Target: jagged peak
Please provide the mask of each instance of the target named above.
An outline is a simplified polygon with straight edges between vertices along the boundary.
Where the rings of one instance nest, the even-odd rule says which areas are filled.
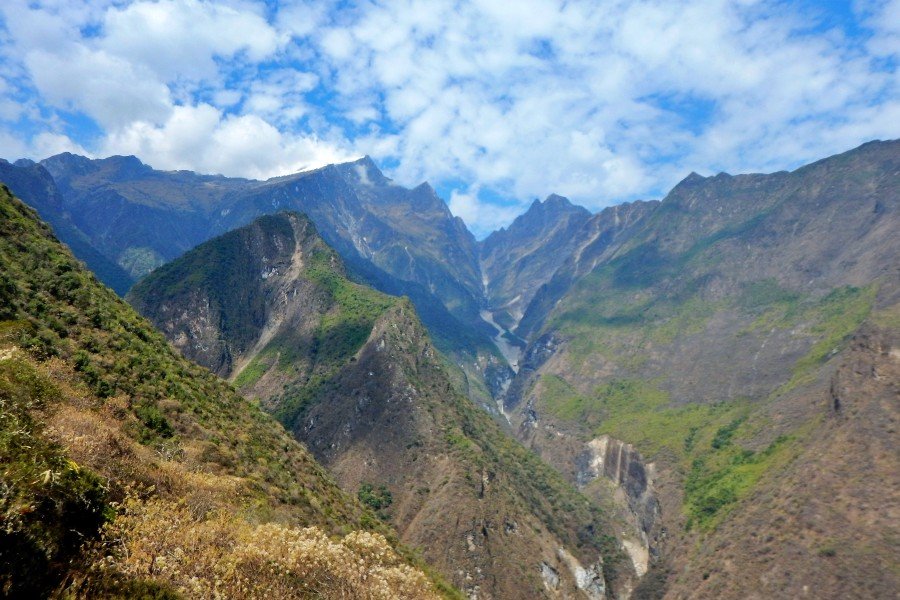
[[[366,155],[353,161],[333,165],[343,176],[352,178],[354,182],[365,185],[384,185],[389,184],[391,180],[386,177],[369,155]]]
[[[549,207],[565,207],[565,208],[574,206],[569,199],[563,196],[553,193],[552,193],[543,201],[543,205]]]
[[[63,152],[46,158],[39,161],[41,165],[54,164],[62,164],[72,166],[76,165],[81,166],[88,166],[93,162],[91,158],[69,152]]]
[[[685,177],[682,181],[678,183],[676,187],[682,185],[690,185],[700,183],[707,179],[693,170],[689,175]]]
[[[556,194],[551,194],[543,201],[535,199],[526,212],[518,216],[510,226],[510,228],[528,223],[534,219],[546,219],[548,215],[559,216],[569,213],[582,213],[589,215],[589,211],[583,207],[574,204],[566,197]]]

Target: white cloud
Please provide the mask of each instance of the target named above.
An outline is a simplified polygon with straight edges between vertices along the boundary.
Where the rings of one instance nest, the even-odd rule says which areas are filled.
[[[460,178],[520,199],[560,192],[594,208],[625,198],[658,194],[690,170],[783,168],[864,142],[861,132],[879,130],[890,136],[900,126],[862,121],[876,116],[865,108],[890,85],[890,77],[834,32],[808,34],[809,20],[783,3],[706,0],[678,3],[658,1],[558,2],[538,0],[513,3],[484,0],[459,4],[448,0],[398,5],[363,4],[352,23],[325,32],[318,40],[336,75],[333,84],[345,98],[376,96],[397,135],[379,150],[369,145],[371,154],[400,161],[393,175],[408,185],[427,178],[439,181]],[[454,205],[472,215],[475,205],[459,199]],[[806,144],[790,143],[800,130],[810,136]],[[849,119],[863,119],[851,127],[842,125]],[[891,100],[876,102],[885,111]]]
[[[463,220],[476,237],[480,238],[502,226],[507,225],[527,208],[527,204],[504,205],[482,201],[478,196],[479,189],[475,188],[464,191],[456,190],[451,191],[449,206],[452,213]]]
[[[168,81],[181,77],[208,79],[216,76],[218,69],[214,59],[218,57],[228,57],[243,51],[248,61],[257,62],[270,57],[277,49],[280,42],[278,33],[265,19],[252,11],[235,9],[225,5],[194,0],[161,0],[156,2],[138,2],[108,11],[104,19],[104,34],[99,43],[101,47],[133,63],[147,66],[161,78]]]
[[[205,173],[225,173],[230,175],[261,179],[358,158],[335,143],[309,136],[299,136],[283,134],[261,118],[251,115],[227,115],[207,103],[192,107],[176,107],[167,121],[160,126],[145,122],[135,122],[108,137],[100,154],[135,154],[157,168],[170,170],[187,169]]]
[[[389,173],[403,184],[469,182],[466,190],[452,194],[450,207],[477,230],[507,222],[531,199],[557,192],[595,209],[620,200],[659,195],[688,172],[755,171],[789,168],[874,138],[900,137],[900,0],[856,0],[856,33],[822,29],[809,5],[775,0],[520,0],[439,0],[363,1],[340,7],[325,0],[285,0],[274,4],[245,0],[3,0],[0,10],[9,33],[0,39],[0,75],[37,94],[32,107],[16,110],[20,96],[0,90],[0,121],[46,120],[46,131],[63,132],[95,152],[134,152],[155,166],[261,177],[366,153],[396,167]],[[59,124],[51,108],[82,111],[103,129],[85,140]],[[497,195],[510,198],[509,206],[488,202]]]
[[[140,67],[103,51],[93,51],[77,44],[64,53],[52,53],[42,50],[31,51],[25,58],[25,63],[30,71],[35,85],[49,104],[60,108],[82,110],[105,128],[117,128],[139,119],[157,122],[166,118],[172,107],[168,88],[156,80]]]
[[[66,152],[88,156],[93,155],[82,146],[65,135],[56,133],[46,132],[42,132],[33,139],[26,155],[37,160],[43,158]]]
[[[15,133],[0,126],[0,158],[12,161],[22,157],[30,156],[29,148],[22,138]]]

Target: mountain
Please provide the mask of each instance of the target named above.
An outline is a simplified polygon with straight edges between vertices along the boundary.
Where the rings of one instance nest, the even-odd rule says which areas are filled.
[[[340,253],[356,277],[389,293],[401,293],[411,297],[442,344],[476,353],[480,346],[490,347],[491,328],[480,320],[478,295],[480,288],[475,240],[458,218],[454,218],[427,183],[410,190],[397,185],[383,175],[368,157],[349,163],[330,166],[262,182],[197,174],[185,171],[167,172],[154,170],[133,157],[115,156],[97,161],[66,153],[40,161],[57,184],[65,207],[80,233],[89,240],[95,249],[137,278],[210,238],[250,222],[260,215],[294,209],[310,216],[326,241]]]
[[[268,232],[232,239],[281,239],[281,250],[263,242],[247,258],[203,248],[148,279],[146,309],[182,351],[228,377],[280,419],[334,471],[342,484],[374,505],[414,543],[430,532],[420,514],[451,513],[430,483],[419,514],[404,472],[428,479],[419,462],[431,470],[434,457],[453,456],[456,478],[477,483],[479,470],[453,434],[434,435],[440,428],[461,429],[476,448],[501,448],[494,424],[471,425],[461,390],[492,411],[497,420],[604,511],[603,532],[612,524],[639,580],[631,597],[885,597],[896,588],[897,500],[897,355],[900,236],[900,141],[874,142],[790,172],[686,177],[664,199],[620,204],[590,216],[556,195],[535,204],[509,227],[476,243],[426,185],[410,190],[392,184],[367,159],[262,182],[229,180],[233,188],[200,194],[195,174],[154,172],[167,182],[191,180],[171,203],[148,184],[152,177],[135,160],[113,157],[108,164],[65,155],[44,162],[61,194],[47,210],[91,214],[125,224],[132,210],[159,209],[145,224],[160,236],[170,235],[161,224],[173,214],[202,215],[204,239],[284,208],[300,209],[342,259],[308,272],[282,250],[297,244]],[[491,501],[528,507],[532,475],[515,470],[529,456],[488,450],[507,495]],[[563,563],[544,562],[543,589],[565,588]],[[123,198],[120,212],[102,216],[92,199],[111,190]],[[430,333],[425,336],[406,304],[358,286],[359,282],[411,300]],[[495,580],[462,582],[467,591],[511,587],[509,570]],[[545,511],[538,522],[566,548],[568,526],[549,529],[559,514]],[[475,556],[480,538],[473,533],[471,555],[460,557],[470,574],[491,561]],[[409,399],[403,390],[415,390],[428,412],[403,410]],[[310,237],[298,242],[315,256],[331,256]],[[96,250],[104,241],[78,228],[74,233]],[[429,339],[452,356],[452,365],[434,354]],[[287,300],[295,292],[308,300],[300,309]],[[224,289],[225,276],[242,284]],[[584,565],[590,556],[570,550]],[[191,320],[197,306],[206,320]]]
[[[179,356],[147,322],[84,268],[29,208],[0,186],[0,477],[0,594],[9,598],[70,597],[134,598],[231,597],[460,597],[438,577],[425,575],[422,563],[396,541],[396,535],[354,497],[343,492],[304,447],[287,434],[279,424],[208,371]]]
[[[82,260],[99,278],[120,295],[124,295],[134,282],[132,276],[116,263],[95,249],[91,241],[72,220],[54,179],[44,167],[30,161],[18,161],[14,165],[0,158],[0,181],[4,182],[15,195],[37,210],[42,219],[49,223],[58,237],[64,239],[76,256]]]
[[[610,481],[618,486],[649,553],[650,569],[637,592],[675,597],[737,598],[750,596],[885,597],[897,588],[895,543],[898,469],[893,426],[898,417],[896,365],[900,280],[900,141],[870,143],[789,173],[701,176],[692,173],[661,201],[608,208],[590,219],[590,230],[531,301],[515,333],[528,341],[516,376],[503,397],[504,407],[521,439],[588,493],[605,495]]]
[[[538,288],[549,280],[565,259],[574,252],[576,243],[583,237],[582,231],[592,214],[582,207],[573,205],[567,198],[552,194],[542,202],[535,200],[527,211],[515,219],[510,226],[491,233],[479,246],[485,296],[490,299],[493,317],[507,328],[513,328],[519,320]]]
[[[327,466],[345,490],[356,492],[397,529],[403,542],[419,550],[424,558],[469,595],[483,598],[620,597],[633,585],[633,567],[615,539],[622,527],[614,511],[604,512],[506,434],[495,421],[456,390],[454,370],[436,350],[408,300],[385,295],[349,280],[341,259],[319,236],[311,219],[293,212],[264,217],[208,242],[154,271],[134,287],[127,298],[188,357],[231,379],[242,392],[272,413]]]

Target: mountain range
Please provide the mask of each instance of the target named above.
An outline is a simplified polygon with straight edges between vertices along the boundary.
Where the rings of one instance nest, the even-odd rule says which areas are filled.
[[[84,263],[153,323],[185,357],[229,381],[239,394],[275,418],[322,463],[344,491],[378,512],[376,522],[414,549],[446,579],[470,597],[634,597],[638,598],[889,597],[897,587],[898,462],[895,431],[900,405],[900,141],[870,143],[788,173],[686,177],[662,199],[611,206],[594,215],[556,194],[535,203],[509,226],[478,242],[426,183],[409,190],[387,179],[369,158],[261,182],[150,169],[132,156],[93,160],[65,153],[42,161],[0,162],[0,179],[32,206]],[[47,321],[34,303],[23,306],[41,326]],[[14,290],[24,270],[5,275]]]

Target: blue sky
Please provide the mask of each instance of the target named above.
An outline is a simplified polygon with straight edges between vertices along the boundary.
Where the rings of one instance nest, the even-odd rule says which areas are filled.
[[[94,156],[133,154],[155,167],[264,178],[369,154],[394,179],[409,186],[428,179],[478,236],[507,223],[536,199],[557,192],[594,210],[617,202],[660,196],[687,173],[767,171],[791,168],[871,140],[900,137],[900,0],[834,2],[743,0],[632,1],[574,0],[405,0],[393,2],[353,2],[218,0],[4,0],[0,5],[0,156],[41,158],[66,150]]]

